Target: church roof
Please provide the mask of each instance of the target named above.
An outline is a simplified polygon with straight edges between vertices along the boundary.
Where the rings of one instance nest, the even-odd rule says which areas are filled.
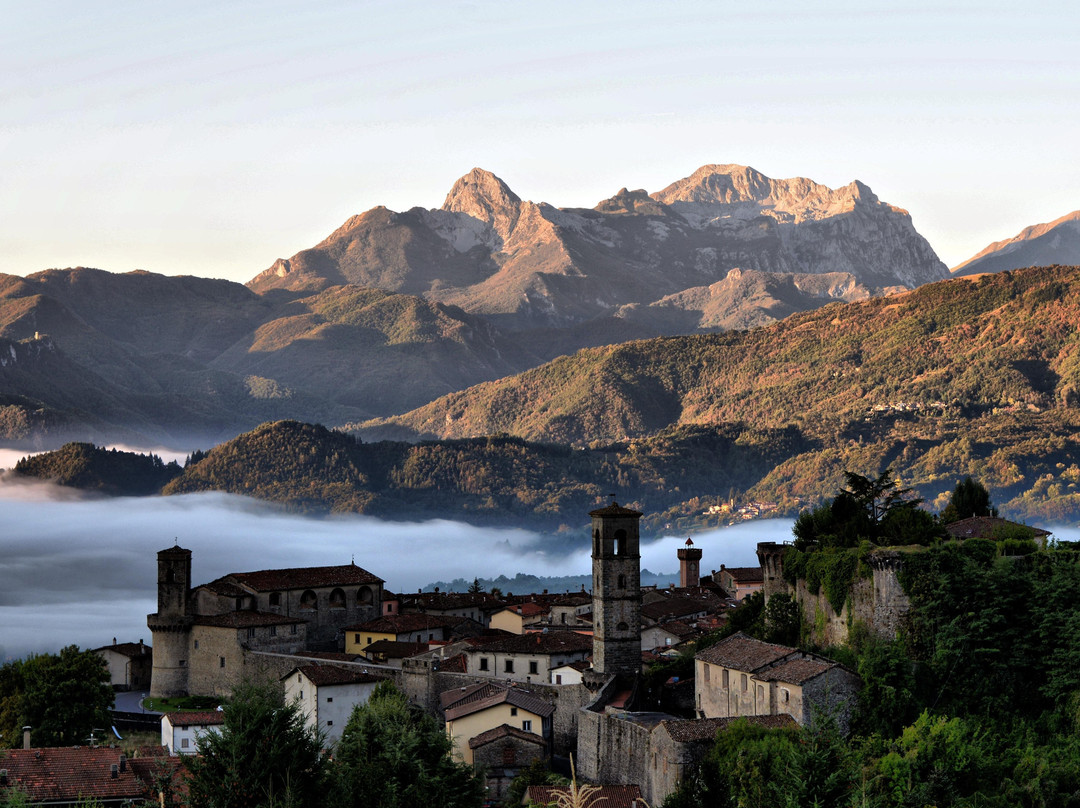
[[[258,592],[369,584],[382,584],[384,580],[353,564],[348,565],[265,570],[230,574],[207,585],[212,586],[220,581],[230,581],[240,584]]]
[[[751,672],[776,662],[796,652],[796,649],[760,641],[739,631],[716,644],[697,653],[694,657],[708,663],[738,670]]]

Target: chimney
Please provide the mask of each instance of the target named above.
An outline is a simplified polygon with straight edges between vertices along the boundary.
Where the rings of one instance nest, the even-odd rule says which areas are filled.
[[[118,779],[119,775],[119,769],[118,764],[112,764],[110,768],[110,773],[111,779]]]
[[[23,749],[28,751],[31,747],[31,737],[30,739],[31,727],[29,726],[23,726]]]
[[[119,758],[119,771],[122,773],[126,771],[127,765],[127,759],[125,754],[121,754]]]

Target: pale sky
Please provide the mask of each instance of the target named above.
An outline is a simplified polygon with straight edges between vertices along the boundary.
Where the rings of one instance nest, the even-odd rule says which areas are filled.
[[[476,165],[497,173],[521,198],[589,208],[624,186],[656,191],[707,163],[746,163],[774,178],[806,176],[835,188],[860,178],[884,200],[907,209],[944,262],[952,267],[992,242],[1080,208],[1080,6],[1073,2],[738,2],[487,2],[234,2],[0,1],[0,272],[18,274],[77,265],[248,280],[274,262],[320,241],[351,215],[381,204],[396,210],[440,206],[453,181]]]

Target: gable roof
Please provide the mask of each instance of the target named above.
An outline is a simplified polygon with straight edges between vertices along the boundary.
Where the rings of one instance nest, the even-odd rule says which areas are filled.
[[[350,565],[295,568],[232,573],[206,586],[212,586],[222,582],[231,582],[245,586],[257,592],[261,592],[369,584],[382,584],[383,580],[354,564]]]
[[[343,631],[351,631],[398,634],[421,630],[437,628],[448,628],[452,625],[447,618],[423,613],[404,613],[406,614],[386,615],[366,622],[345,627]]]
[[[471,738],[468,743],[470,749],[476,749],[486,744],[506,737],[510,737],[541,746],[546,746],[546,741],[541,735],[516,728],[504,723],[494,728],[485,731]]]
[[[657,622],[667,619],[685,617],[696,614],[708,613],[709,605],[703,601],[680,597],[654,601],[641,607],[642,616]]]
[[[794,659],[784,661],[762,672],[757,677],[763,681],[776,681],[793,684],[800,685],[813,679],[831,669],[841,667],[839,663],[816,659]]]
[[[1003,530],[1025,529],[1031,531],[1033,538],[1042,538],[1051,535],[1050,531],[1021,524],[999,517],[970,517],[965,519],[945,525],[945,529],[955,538],[994,538],[995,534]]]
[[[113,778],[111,772],[112,765],[119,765],[121,754],[116,748],[65,747],[7,751],[0,764],[8,773],[8,787],[17,786],[26,791],[32,802],[73,802],[82,797],[113,801],[143,799],[151,796],[149,788],[125,760],[125,770]],[[0,786],[0,794],[8,789]]]
[[[642,798],[640,787],[636,785],[602,785],[592,798],[590,804],[604,808],[644,808],[647,804]],[[557,795],[569,795],[571,786],[528,786],[522,805],[533,804],[543,806],[559,803]]]
[[[365,654],[382,656],[388,659],[401,659],[413,656],[428,650],[428,642],[409,642],[393,640],[380,639],[364,648]]]
[[[510,635],[489,639],[480,637],[481,642],[469,650],[469,653],[517,653],[535,655],[549,655],[569,653],[592,653],[593,638],[570,631],[551,631],[549,632],[537,632],[520,635]]]
[[[215,726],[224,724],[224,712],[217,710],[210,711],[180,711],[164,714],[160,720],[169,722],[174,728],[180,726]]]
[[[734,581],[745,584],[762,583],[764,578],[763,572],[760,566],[752,567],[726,567],[722,566],[720,573],[728,573]]]
[[[110,651],[131,658],[136,658],[145,655],[150,655],[152,651],[151,646],[141,643],[115,643],[94,649],[95,652],[99,652]]]
[[[385,677],[370,673],[365,669],[360,667],[329,665],[305,665],[295,668],[281,679],[286,679],[295,673],[300,672],[317,687],[322,687],[351,684],[374,683],[382,681]]]
[[[708,663],[744,671],[753,671],[764,666],[772,664],[797,651],[793,648],[762,642],[741,632],[737,632],[714,645],[695,654],[695,658]]]
[[[470,715],[504,703],[523,709],[543,718],[551,716],[555,710],[554,705],[528,692],[512,686],[505,686],[492,683],[485,683],[486,688],[455,702],[449,707],[444,707],[444,714],[447,721],[455,720],[463,716]]]

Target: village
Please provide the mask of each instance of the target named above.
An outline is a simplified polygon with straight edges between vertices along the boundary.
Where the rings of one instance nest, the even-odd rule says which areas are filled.
[[[873,580],[837,614],[822,597],[783,580],[783,544],[758,544],[759,567],[720,568],[702,576],[703,551],[689,539],[677,552],[679,584],[664,588],[640,586],[640,512],[612,503],[591,513],[592,591],[495,595],[487,592],[391,592],[380,577],[356,565],[237,572],[200,585],[191,581],[192,551],[176,546],[158,551],[158,610],[146,618],[152,642],[116,642],[94,650],[106,662],[114,689],[158,698],[200,696],[226,700],[243,681],[279,681],[288,702],[298,703],[307,724],[332,750],[355,707],[366,702],[380,682],[391,681],[415,704],[443,722],[456,759],[473,766],[486,780],[487,804],[502,803],[515,776],[532,764],[560,765],[573,756],[579,780],[596,785],[607,806],[660,805],[694,769],[721,729],[738,718],[764,727],[807,726],[824,716],[845,732],[862,682],[854,671],[831,659],[736,632],[693,654],[693,677],[662,681],[659,694],[646,692],[647,672],[720,627],[746,598],[793,594],[832,642],[843,641],[854,614],[871,630],[888,636],[909,605],[896,580],[896,550],[872,557]],[[0,790],[18,786],[33,800],[64,806],[89,795],[106,804],[157,798],[147,766],[199,753],[200,736],[220,731],[225,716],[221,708],[140,716],[160,728],[160,746],[130,759],[108,744],[57,748],[34,748],[31,727],[24,728],[22,749],[9,752],[0,766]],[[988,534],[1006,520],[980,517],[949,526],[957,539]],[[550,786],[531,786],[524,801],[542,805],[551,802]]]

